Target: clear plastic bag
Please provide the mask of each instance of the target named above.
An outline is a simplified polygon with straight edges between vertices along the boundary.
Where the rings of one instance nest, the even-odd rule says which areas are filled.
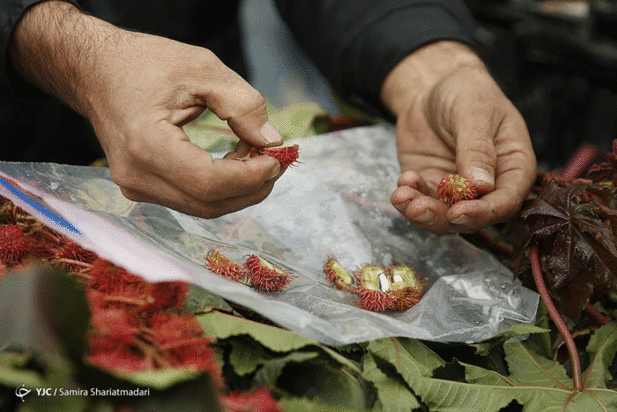
[[[436,236],[415,228],[403,219],[390,204],[389,199],[399,175],[394,132],[390,126],[373,126],[342,131],[299,140],[301,165],[288,169],[265,201],[242,211],[211,220],[196,218],[156,205],[131,202],[123,197],[106,169],[47,164],[17,163],[0,163],[0,175],[9,180],[0,180],[0,195],[8,197],[51,226],[110,260],[151,281],[178,279],[191,282],[250,309],[306,337],[331,345],[342,345],[394,336],[444,342],[477,342],[493,337],[517,323],[534,323],[539,296],[513,279],[512,273],[492,256],[476,248],[457,235]],[[427,292],[416,306],[404,312],[373,313],[356,307],[352,294],[334,289],[323,275],[322,268],[328,255],[334,255],[350,271],[365,263],[410,263],[428,280]],[[203,266],[205,255],[212,247],[240,262],[246,255],[256,254],[292,272],[294,279],[283,292],[262,292],[213,274]]]

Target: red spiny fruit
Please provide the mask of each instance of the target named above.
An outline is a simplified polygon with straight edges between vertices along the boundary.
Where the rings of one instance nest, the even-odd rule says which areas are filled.
[[[299,147],[296,143],[296,145],[276,147],[260,148],[253,148],[249,153],[249,157],[255,157],[261,155],[265,155],[273,157],[277,159],[280,163],[282,168],[285,168],[296,163],[299,155]]]
[[[132,345],[135,341],[135,337],[136,329],[125,310],[116,308],[99,308],[93,312],[90,320],[92,328],[89,336],[97,348],[107,344],[111,347],[117,345]]]
[[[470,200],[476,198],[478,194],[475,185],[461,175],[453,174],[446,174],[438,186],[437,191],[438,197],[450,206],[461,200]]]
[[[147,365],[142,354],[136,347],[138,329],[132,323],[125,310],[116,308],[92,307],[91,328],[87,336],[88,350],[87,360],[92,364],[108,370],[122,370],[131,371],[144,369]]]
[[[386,292],[389,290],[389,281],[386,269],[380,265],[370,264],[365,264],[353,273],[360,288]]]
[[[175,308],[180,308],[186,299],[186,294],[188,290],[188,283],[179,281],[177,282],[163,282],[155,283],[152,287],[150,293],[154,301],[150,306],[149,310],[154,311]]]
[[[422,294],[423,293],[411,287],[402,286],[396,282],[391,285],[391,290],[388,292],[394,299],[393,311],[403,311],[408,309],[412,307],[418,303]]]
[[[158,313],[150,319],[152,333],[156,342],[156,348],[171,366],[189,368],[209,372],[214,383],[222,387],[223,381],[220,367],[216,361],[216,357],[211,347],[212,339],[205,337],[201,325],[193,316],[183,315],[167,315]]]
[[[0,261],[10,265],[20,262],[22,258],[28,254],[32,245],[31,239],[25,236],[23,226],[12,224],[7,224],[0,227]]]
[[[77,243],[67,238],[63,238],[63,244],[56,248],[56,252],[54,258],[58,259],[59,258],[75,260],[85,263],[91,264],[97,257],[96,253],[92,251],[85,249]]]
[[[395,308],[395,297],[388,293],[377,290],[362,288],[358,288],[359,298],[356,305],[360,308],[376,312],[381,312],[386,310]]]
[[[388,266],[387,271],[392,282],[392,286],[395,283],[400,282],[407,287],[415,289],[418,291],[422,291],[424,289],[424,285],[422,281],[423,277],[418,275],[413,267],[406,264],[392,264]]]
[[[228,258],[215,249],[211,249],[206,256],[206,266],[214,273],[225,277],[231,280],[237,281],[243,278],[247,275],[246,269],[241,265]]]
[[[91,277],[89,283],[90,287],[102,293],[109,294],[123,292],[129,289],[137,293],[146,293],[150,285],[139,277],[118,266],[106,260],[99,257],[93,263],[88,273]]]
[[[203,329],[197,320],[193,316],[185,315],[171,314],[157,313],[148,320],[148,324],[155,333],[158,341],[161,344],[169,343],[180,339],[196,337],[202,337],[203,333]],[[210,343],[208,339],[204,338],[206,342]]]
[[[92,346],[90,346],[91,353],[87,355],[86,360],[92,365],[111,371],[120,371],[133,372],[143,370],[148,366],[148,363],[141,353],[133,347],[116,345],[115,347],[109,350],[104,350],[100,349],[92,350]],[[89,345],[94,344],[89,339]]]
[[[323,267],[323,271],[329,281],[335,285],[339,289],[349,286],[353,283],[353,279],[349,272],[341,265],[335,257],[329,256],[325,263]]]
[[[269,390],[265,389],[259,389],[249,392],[232,392],[221,400],[226,412],[284,412],[283,410],[272,396]]]
[[[281,290],[285,288],[292,279],[291,274],[287,271],[281,269],[262,258],[255,255],[250,255],[247,259],[245,266],[248,271],[250,280],[252,285],[259,289],[267,291]]]

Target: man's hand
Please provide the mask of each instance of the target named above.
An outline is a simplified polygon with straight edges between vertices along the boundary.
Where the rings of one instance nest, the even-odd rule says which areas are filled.
[[[14,68],[27,82],[61,99],[90,120],[108,158],[112,177],[128,199],[156,203],[202,217],[217,217],[260,202],[269,194],[277,177],[281,174],[281,167],[274,158],[263,156],[244,161],[233,160],[246,154],[250,146],[261,147],[282,144],[282,138],[268,121],[264,100],[260,94],[209,51],[160,37],[123,30],[81,12],[71,5],[60,1],[48,1],[34,6],[26,12],[16,27],[9,49],[9,55]],[[210,154],[191,143],[181,127],[197,117],[208,108],[228,124],[241,141],[237,149],[221,159],[213,159]]]
[[[391,198],[393,205],[412,223],[434,233],[473,232],[491,224],[506,220],[518,212],[535,178],[536,162],[526,125],[520,114],[502,92],[477,56],[464,45],[447,41],[430,44],[418,50],[399,63],[386,79],[382,88],[382,101],[397,117],[397,131],[398,153],[402,171],[397,187]],[[479,199],[459,202],[450,207],[436,197],[437,186],[446,173],[458,173],[472,181],[482,195]]]

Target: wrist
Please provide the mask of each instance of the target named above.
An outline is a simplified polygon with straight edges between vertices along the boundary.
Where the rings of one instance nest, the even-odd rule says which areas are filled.
[[[64,1],[50,0],[34,5],[27,10],[16,25],[9,43],[8,58],[14,70],[24,81],[41,90],[62,100],[78,112],[86,116],[90,110],[88,85],[96,83],[96,62],[101,52],[102,40],[113,38],[113,32],[120,30],[101,20],[83,13],[72,4]]]
[[[397,117],[411,101],[415,101],[418,97],[426,95],[438,82],[452,73],[462,68],[477,68],[485,70],[484,64],[474,51],[464,44],[452,41],[437,41],[418,49],[404,58],[393,68],[385,79],[381,88],[380,97],[383,105]]]

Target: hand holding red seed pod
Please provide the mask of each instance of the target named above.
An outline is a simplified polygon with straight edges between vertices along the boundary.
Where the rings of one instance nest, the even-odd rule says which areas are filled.
[[[252,148],[247,157],[252,158],[261,155],[266,155],[277,159],[280,163],[283,169],[289,166],[296,164],[299,154],[299,146],[297,144],[289,146],[272,147],[264,148]]]
[[[471,200],[477,197],[478,193],[474,184],[462,176],[457,174],[446,174],[438,186],[437,190],[437,194],[439,198],[451,206],[461,200]]]

